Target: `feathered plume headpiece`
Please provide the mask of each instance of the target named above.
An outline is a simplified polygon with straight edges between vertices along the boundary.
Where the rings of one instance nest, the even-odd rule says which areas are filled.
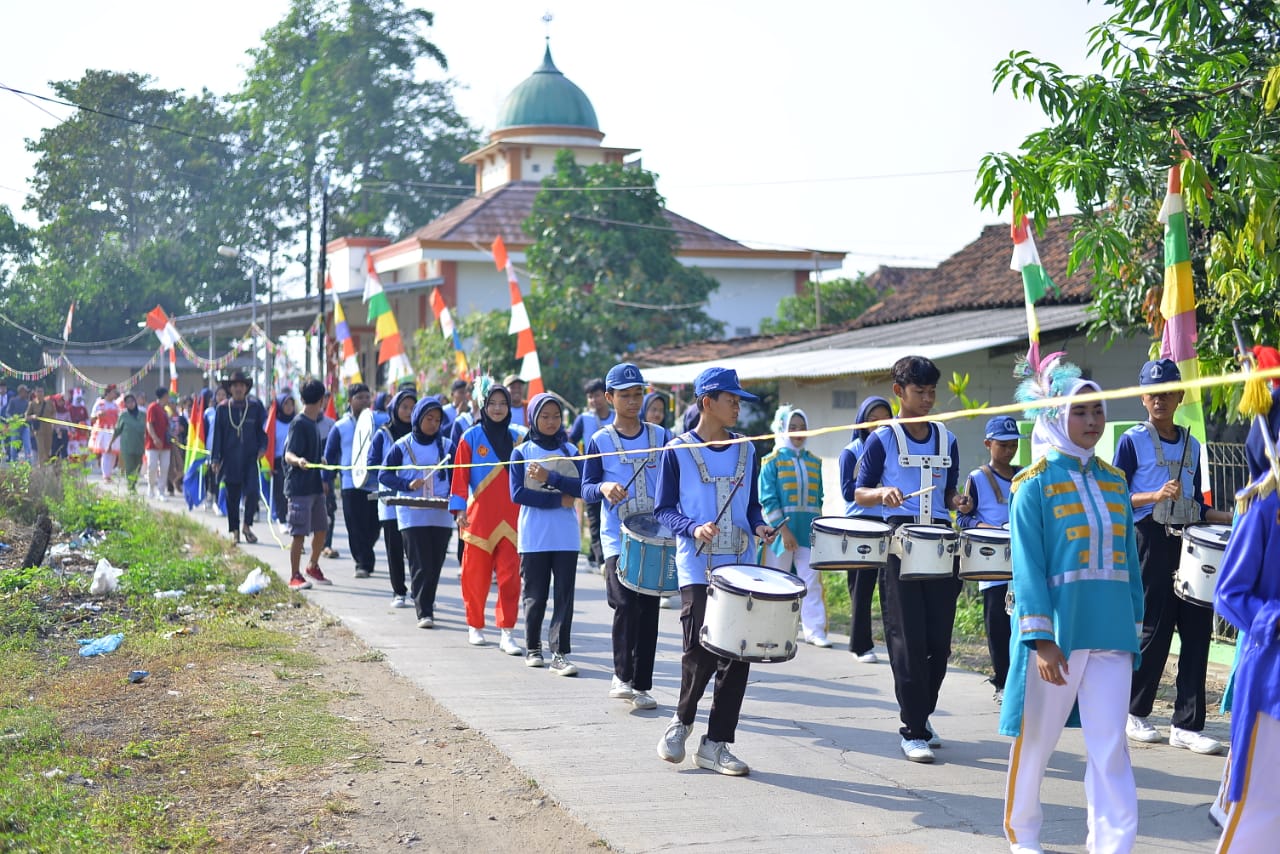
[[[1014,394],[1014,400],[1027,406],[1023,413],[1027,419],[1043,418],[1055,421],[1061,413],[1061,406],[1042,407],[1034,404],[1047,399],[1065,396],[1082,373],[1079,367],[1072,363],[1064,361],[1065,352],[1056,352],[1040,359],[1037,345],[1033,344],[1026,357],[1016,360],[1013,376],[1020,381]]]
[[[483,375],[478,377],[473,381],[472,392],[472,400],[480,407],[484,407],[488,399],[489,394],[495,382],[493,377],[488,375]]]
[[[771,426],[773,433],[779,435],[787,433],[791,417],[795,410],[790,403],[780,405],[775,413]]]

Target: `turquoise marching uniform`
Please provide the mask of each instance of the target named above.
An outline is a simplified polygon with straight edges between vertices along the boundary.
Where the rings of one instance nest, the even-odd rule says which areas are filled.
[[[1050,448],[1047,455],[1015,477],[1010,511],[1014,604],[1010,673],[1001,710],[1000,733],[1018,737],[1022,726],[1025,680],[1011,675],[1025,673],[1037,640],[1055,641],[1066,658],[1077,649],[1113,650],[1132,653],[1137,667],[1144,606],[1143,590],[1127,482],[1119,470],[1095,457],[1082,466],[1078,459]],[[1100,519],[1110,524],[1106,534],[1096,535]],[[1129,596],[1116,596],[1114,585],[1126,585]],[[1075,712],[1068,725],[1080,725]]]
[[[798,451],[794,447],[780,446],[763,459],[759,481],[759,497],[766,521],[773,527],[787,517],[787,526],[803,546],[807,546],[812,522],[821,515],[823,492],[821,460],[805,448]],[[784,552],[782,538],[777,536],[769,547],[776,556]]]

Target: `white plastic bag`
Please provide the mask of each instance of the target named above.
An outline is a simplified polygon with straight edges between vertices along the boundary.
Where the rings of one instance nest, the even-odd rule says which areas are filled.
[[[257,594],[268,587],[270,583],[270,576],[260,568],[256,568],[250,572],[246,578],[237,589],[239,593],[247,595]]]
[[[118,586],[118,579],[124,570],[114,567],[104,557],[97,564],[89,591],[91,595],[103,595],[117,591]]]

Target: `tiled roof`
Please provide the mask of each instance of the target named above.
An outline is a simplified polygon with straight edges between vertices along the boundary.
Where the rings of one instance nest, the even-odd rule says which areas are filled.
[[[1015,307],[1023,305],[1023,291],[1020,273],[1009,268],[1013,246],[1008,225],[992,225],[984,228],[980,237],[930,271],[908,268],[880,268],[872,277],[884,270],[893,292],[850,324],[849,328],[872,326],[970,309]],[[1043,266],[1062,291],[1061,299],[1050,294],[1040,305],[1081,303],[1089,301],[1091,290],[1088,273],[1079,271],[1071,278],[1065,274],[1071,246],[1072,217],[1061,217],[1050,221],[1044,234],[1035,237]]]
[[[527,246],[531,241],[521,226],[530,213],[540,186],[537,182],[522,181],[505,184],[478,196],[466,199],[428,224],[410,234],[407,239],[460,242],[488,246],[499,233],[509,248]],[[687,252],[714,250],[750,253],[751,249],[673,212],[666,210],[665,217],[680,239],[680,250]]]
[[[823,328],[787,333],[745,336],[724,340],[709,340],[684,344],[673,344],[640,352],[633,356],[634,363],[641,368],[700,361],[712,360],[729,356],[738,356],[771,349],[808,340],[830,333],[832,326]]]

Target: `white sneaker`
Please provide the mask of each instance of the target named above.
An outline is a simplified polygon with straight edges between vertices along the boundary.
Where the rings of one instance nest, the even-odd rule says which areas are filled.
[[[660,597],[659,609],[672,609],[679,610],[679,607],[681,599],[677,594],[672,596],[664,597]]]
[[[434,629],[434,622],[432,617],[422,617],[417,622],[417,627],[421,629]]]
[[[612,679],[611,687],[608,694],[609,698],[620,699],[625,699],[629,700],[635,697],[636,693],[629,682],[624,681],[615,675]]]
[[[833,645],[824,634],[818,634],[816,633],[806,637],[806,642],[818,648],[829,648]]]
[[[1157,729],[1149,723],[1147,718],[1128,715],[1126,727],[1126,735],[1129,740],[1141,743],[1159,743],[1162,739]]]
[[[685,744],[690,734],[690,728],[682,723],[677,716],[673,716],[667,728],[657,745],[657,751],[660,758],[666,761],[678,764],[684,760],[686,753]]]
[[[402,595],[397,595],[392,598],[391,607],[399,609],[400,608],[405,608],[410,607],[406,596]]]
[[[879,660],[876,651],[872,650],[865,653],[856,655],[856,659],[859,663],[872,664],[877,663]]]
[[[730,776],[745,776],[750,772],[747,764],[739,759],[730,752],[726,743],[712,741],[703,736],[694,758],[695,764],[699,767]]]
[[[1192,731],[1170,726],[1169,744],[1173,747],[1187,749],[1194,753],[1205,755],[1215,755],[1221,752],[1222,748],[1221,742],[1200,732]]]
[[[900,744],[901,749],[905,756],[910,761],[920,763],[931,763],[935,760],[933,752],[926,741],[919,739],[910,740],[903,738]]]
[[[633,708],[640,710],[651,710],[657,708],[657,701],[646,691],[637,691],[631,701]]]
[[[519,656],[524,654],[524,650],[517,644],[514,638],[513,630],[509,629],[502,629],[500,635],[499,648],[504,653],[513,656]]]
[[[487,645],[487,641],[482,630],[477,628],[469,628],[468,633],[468,641],[470,645],[477,646],[483,646]]]

